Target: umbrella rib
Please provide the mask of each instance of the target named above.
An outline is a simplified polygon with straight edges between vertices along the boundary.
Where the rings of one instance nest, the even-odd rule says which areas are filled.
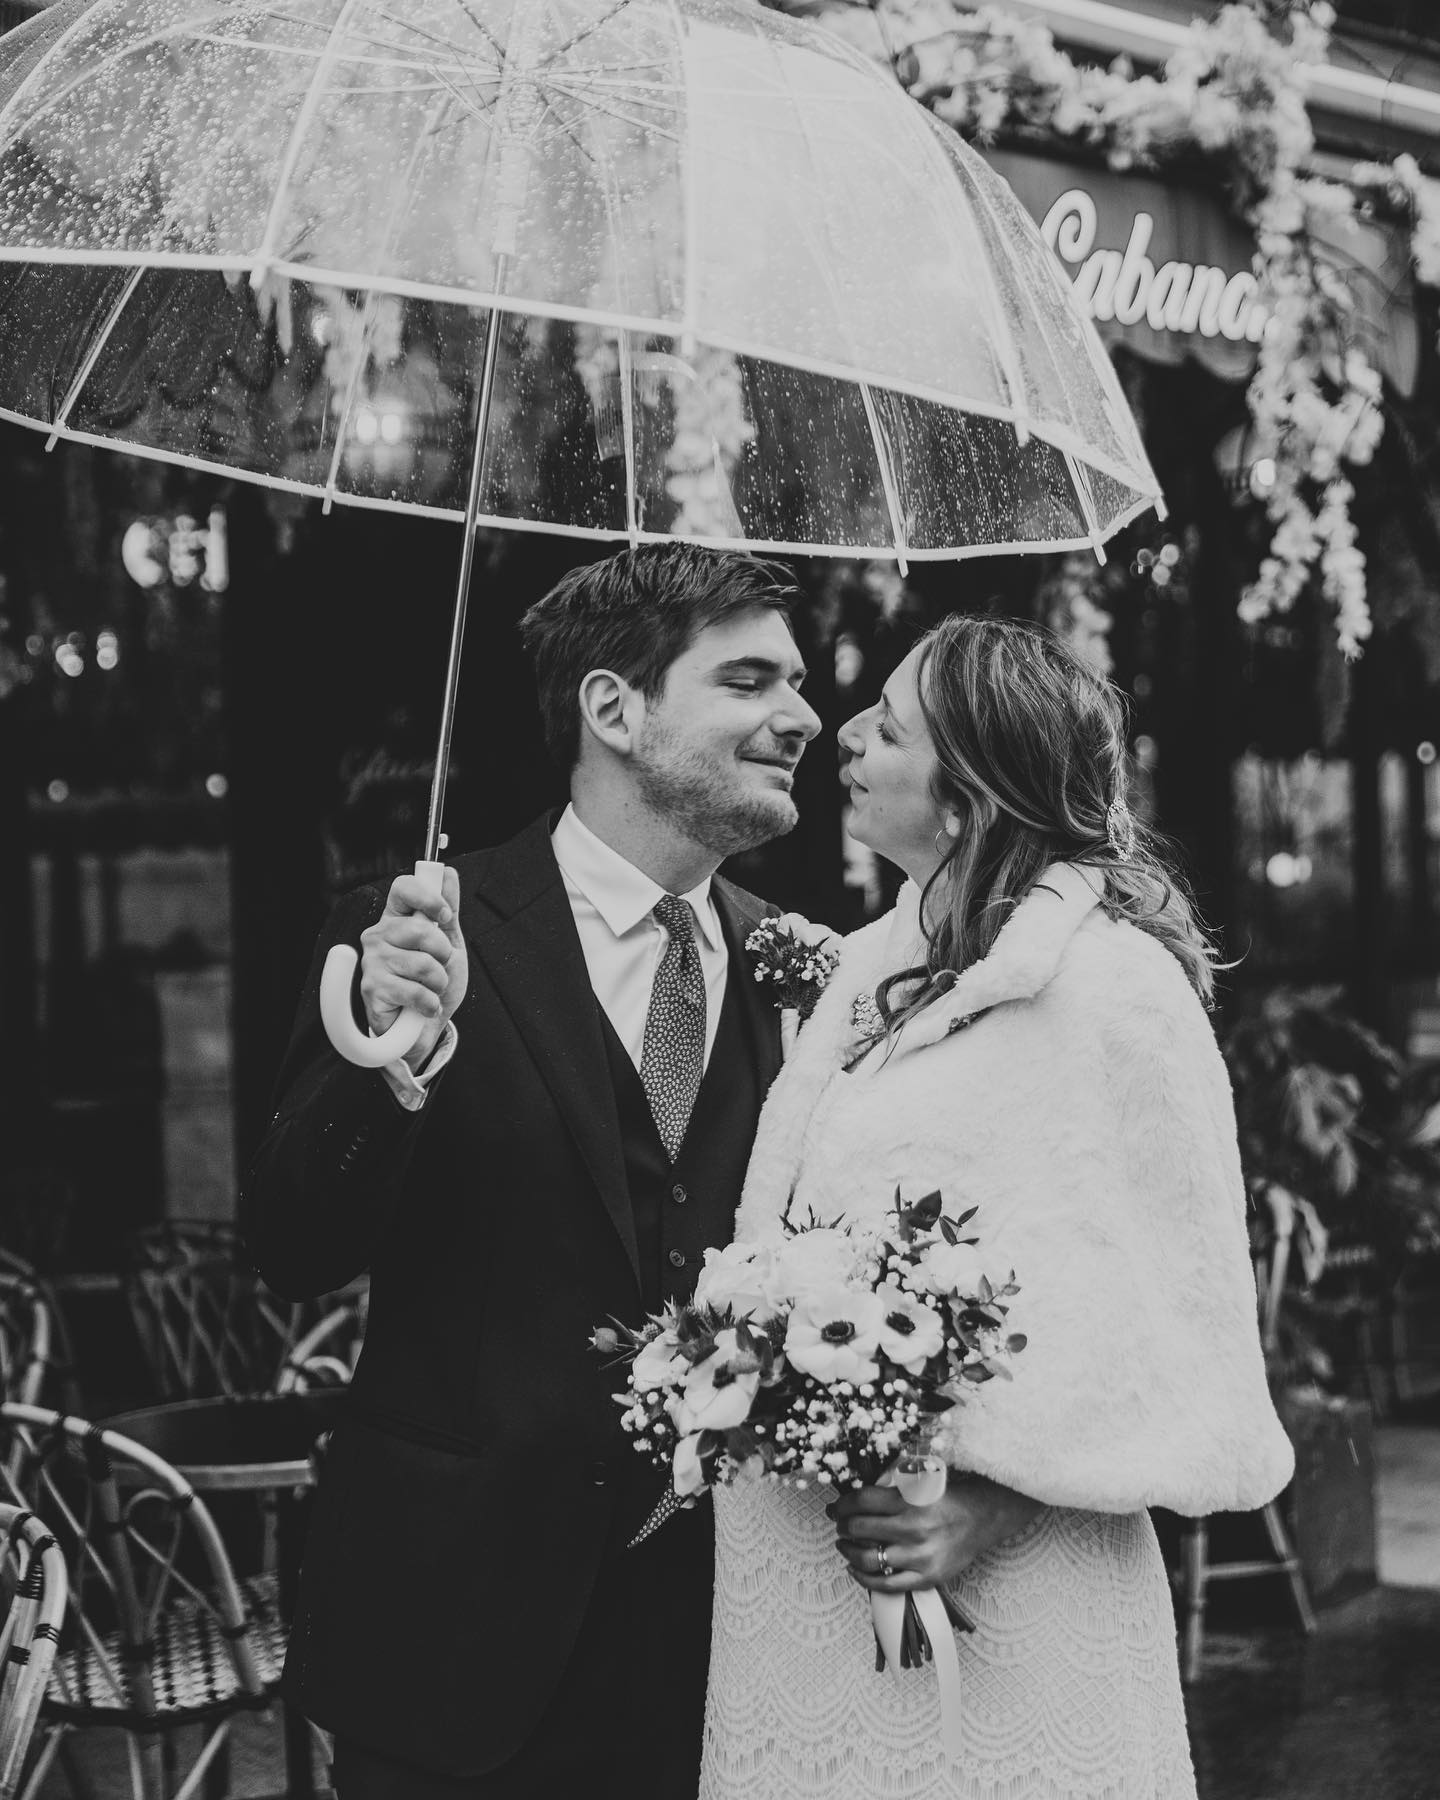
[[[1107,561],[1100,524],[1092,490],[1087,473],[1076,457],[1068,450],[1061,453],[1072,483],[1080,510],[1090,536],[1092,549],[1098,562],[1103,566]]]
[[[697,273],[699,265],[699,223],[696,187],[696,173],[693,132],[675,140],[681,144],[684,217],[684,254],[681,334],[679,347],[683,358],[693,359],[698,332],[699,302]],[[679,89],[686,99],[685,115],[690,120],[691,81],[689,61],[686,51],[687,32],[675,0],[668,0],[668,8],[674,24],[680,78]]]
[[[93,372],[113,332],[147,270],[142,262],[131,271],[122,291],[90,345],[57,413],[51,422],[52,426],[45,448],[51,452],[66,427],[70,413],[80,394]]]
[[[879,468],[893,535],[899,572],[903,577],[907,572],[907,540],[896,477],[888,445],[869,384],[861,381],[859,387]]]
[[[300,156],[304,140],[323,97],[323,82],[335,60],[352,16],[365,4],[367,0],[344,0],[316,66],[285,152],[257,255],[253,262],[250,278],[252,287],[259,289],[272,259],[284,202]]]
[[[636,502],[636,463],[634,433],[633,364],[629,333],[622,329],[617,335],[620,390],[625,469],[625,506],[627,535],[632,550],[638,546],[639,530]]]

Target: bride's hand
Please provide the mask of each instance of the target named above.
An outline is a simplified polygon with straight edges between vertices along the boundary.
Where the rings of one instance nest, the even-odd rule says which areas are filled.
[[[911,1506],[894,1487],[867,1487],[843,1493],[826,1511],[836,1522],[838,1546],[856,1580],[867,1589],[880,1592],[902,1592],[941,1585],[956,1578],[977,1559],[1025,1527],[1042,1508],[1042,1503],[984,1477],[952,1471],[945,1494],[931,1506]],[[879,1547],[883,1546],[890,1574],[883,1574]]]

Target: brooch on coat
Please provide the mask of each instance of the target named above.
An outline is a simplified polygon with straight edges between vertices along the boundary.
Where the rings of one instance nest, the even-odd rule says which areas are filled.
[[[869,990],[863,990],[856,995],[852,1004],[851,1019],[855,1042],[843,1065],[847,1072],[861,1062],[872,1047],[886,1035],[886,1026],[874,993]],[[981,1017],[986,1008],[976,1012],[951,1019],[946,1026],[944,1036],[949,1036],[969,1027]]]

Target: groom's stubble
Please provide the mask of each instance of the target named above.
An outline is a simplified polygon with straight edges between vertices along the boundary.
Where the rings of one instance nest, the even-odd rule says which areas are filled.
[[[723,754],[696,742],[661,717],[651,715],[642,729],[633,771],[637,789],[648,809],[668,822],[691,841],[708,847],[721,859],[758,846],[791,832],[798,821],[798,812],[790,793],[758,785],[764,778],[733,749]],[[754,740],[746,746],[761,754],[777,754],[774,742]]]

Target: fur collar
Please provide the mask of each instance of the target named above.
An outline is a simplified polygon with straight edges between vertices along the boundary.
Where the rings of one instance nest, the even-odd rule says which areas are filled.
[[[1032,998],[1051,981],[1073,936],[1100,900],[1102,878],[1095,872],[1074,864],[1056,863],[1049,866],[1000,931],[988,956],[961,972],[949,992],[906,1023],[895,1046],[895,1055],[938,1041],[981,1012],[1006,1002]],[[919,902],[905,894],[897,905],[897,914],[908,901],[913,915]]]

